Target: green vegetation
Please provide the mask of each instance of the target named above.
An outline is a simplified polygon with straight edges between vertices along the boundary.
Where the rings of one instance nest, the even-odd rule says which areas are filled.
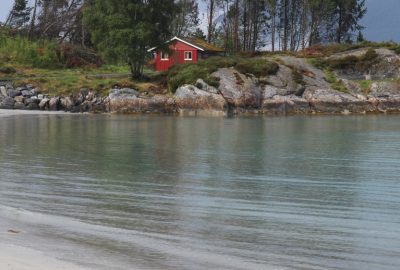
[[[373,82],[372,80],[361,80],[363,81],[359,81],[359,84],[362,89],[364,93],[364,94],[368,94],[370,92],[371,86]]]
[[[310,58],[309,63],[320,69],[342,70],[347,69],[352,69],[363,72],[368,71],[369,67],[377,62],[378,55],[374,49],[369,48],[364,55],[358,57],[354,55],[350,55],[340,58],[325,59],[321,58]]]
[[[168,80],[168,90],[174,93],[178,87],[187,84],[194,84],[197,79],[201,78],[208,84],[212,86],[218,87],[219,83],[218,79],[210,75],[220,68],[234,67],[240,72],[244,74],[252,74],[258,77],[263,77],[277,73],[279,69],[279,65],[273,62],[260,58],[254,58],[222,57],[213,57],[203,61],[200,61],[196,64],[188,64],[176,66],[170,69],[167,76]]]
[[[330,83],[332,88],[338,91],[345,93],[349,93],[349,92],[347,88],[343,83],[343,81],[337,78],[331,70],[327,69],[324,70],[325,74],[325,80],[329,83]]]
[[[303,85],[305,84],[304,80],[304,76],[303,75],[300,71],[296,69],[292,69],[292,77],[294,81],[298,84]]]
[[[137,78],[143,76],[143,70],[146,60],[147,48],[163,44],[171,35],[169,27],[175,16],[176,6],[173,0],[154,1],[108,0],[93,0],[86,2],[83,15],[85,23],[91,34],[92,40],[105,58],[111,60],[123,61],[130,66],[131,75]]]
[[[252,74],[257,77],[259,78],[261,77],[265,77],[269,75],[272,75],[277,73],[279,69],[279,65],[277,63],[268,61],[264,59],[260,58],[255,58],[251,59],[243,59],[239,60],[235,67],[238,71],[244,74]]]
[[[334,54],[347,52],[349,51],[366,48],[375,49],[381,48],[385,48],[396,51],[400,51],[400,45],[392,42],[373,42],[365,41],[360,43],[352,44],[345,43],[341,44],[321,45],[316,45],[308,48],[298,53],[299,56],[311,58],[318,57],[328,57]]]
[[[4,63],[13,64],[18,64],[32,67],[37,68],[59,68],[63,66],[63,60],[61,55],[57,54],[57,43],[49,41],[31,41],[26,38],[21,37],[17,36],[12,38],[5,35],[0,34],[0,62]]]
[[[122,87],[128,87],[137,89],[140,91],[146,91],[151,88],[158,88],[157,83],[151,82],[157,73],[146,69],[144,73],[149,79],[141,81],[132,81],[128,66],[111,66],[107,65],[99,68],[51,69],[44,69],[21,67],[17,67],[18,73],[6,74],[0,74],[0,80],[12,80],[15,86],[27,84],[33,84],[45,93],[52,95],[71,95],[76,93],[82,88],[86,88],[98,91],[103,95],[107,95],[109,90],[115,86]]]

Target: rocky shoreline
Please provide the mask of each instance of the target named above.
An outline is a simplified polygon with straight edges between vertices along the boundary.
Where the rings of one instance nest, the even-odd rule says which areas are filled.
[[[279,68],[277,74],[259,80],[250,74],[242,74],[233,68],[221,68],[211,75],[219,79],[219,88],[207,85],[201,78],[193,85],[185,85],[178,88],[174,94],[160,95],[143,94],[133,89],[112,89],[106,97],[88,89],[82,89],[76,96],[66,96],[52,97],[42,94],[32,85],[27,85],[16,88],[9,82],[0,82],[0,109],[36,110],[49,111],[65,111],[75,113],[89,112],[94,113],[158,113],[200,115],[198,114],[219,115],[251,114],[258,115],[328,114],[400,113],[400,86],[397,80],[389,80],[384,77],[385,68],[389,69],[391,78],[399,79],[400,71],[400,57],[385,51],[379,51],[380,63],[391,63],[378,70],[383,79],[371,83],[367,91],[361,87],[359,82],[346,78],[349,74],[354,77],[354,72],[343,70],[335,73],[346,91],[336,91],[326,78],[326,72],[311,65],[306,59],[287,56],[278,58]]]

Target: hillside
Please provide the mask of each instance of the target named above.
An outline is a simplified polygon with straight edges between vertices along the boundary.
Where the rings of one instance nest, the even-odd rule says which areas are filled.
[[[56,71],[45,71],[31,68],[19,70],[13,67],[9,70],[3,70],[3,82],[0,87],[0,108],[40,109],[45,110],[64,110],[78,112],[88,111],[111,112],[174,112],[234,114],[297,114],[320,113],[346,113],[400,112],[400,59],[398,46],[394,44],[370,44],[364,45],[316,47],[294,54],[266,54],[253,57],[243,57],[211,58],[197,64],[177,66],[166,73],[159,74],[152,72],[142,81],[133,81],[127,77],[126,69],[114,67],[110,69],[107,76],[94,75],[106,72],[108,68],[76,69],[60,69]],[[49,84],[54,86],[54,82],[58,82],[59,90],[51,90]]]

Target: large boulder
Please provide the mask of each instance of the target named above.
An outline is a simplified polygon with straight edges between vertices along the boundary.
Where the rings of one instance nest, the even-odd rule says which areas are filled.
[[[212,74],[212,76],[218,78],[220,84],[218,89],[221,94],[225,99],[230,107],[245,109],[256,109],[261,107],[262,92],[257,80],[253,77],[244,75],[232,68],[222,68]]]
[[[49,104],[49,110],[51,111],[55,111],[59,110],[60,104],[60,98],[58,97],[54,97],[50,99]]]
[[[75,105],[73,99],[70,97],[62,97],[60,100],[60,109],[67,111],[70,111],[74,106]]]
[[[14,108],[14,104],[15,102],[13,98],[9,97],[3,97],[5,98],[0,98],[0,109],[12,109]]]
[[[354,96],[347,93],[340,92],[332,89],[309,88],[305,92],[303,96],[309,103],[311,108],[312,112],[319,113],[343,113],[350,112],[357,113],[372,112],[377,109],[371,103],[364,99],[360,99]]]
[[[105,101],[108,112],[129,113],[170,113],[175,111],[175,103],[173,99],[164,95],[156,95],[152,97],[138,97],[139,94],[136,90],[128,89],[112,90],[108,97]]]
[[[7,97],[8,95],[7,90],[5,86],[0,86],[0,96]]]
[[[225,111],[227,108],[227,103],[223,96],[210,92],[205,91],[198,88],[192,85],[186,85],[178,88],[175,94],[175,99],[178,110],[190,110]],[[204,89],[207,89],[208,86],[204,85],[203,86]]]
[[[124,100],[135,99],[139,96],[139,92],[133,89],[125,88],[123,89],[112,89],[109,94],[109,98],[113,100]]]
[[[280,115],[301,114],[311,113],[309,102],[303,98],[299,97],[295,95],[284,96],[278,95],[274,95],[273,97],[263,100],[262,109],[263,114],[276,115]]]
[[[49,105],[50,99],[47,98],[43,98],[39,103],[39,105],[38,105],[40,109],[41,110],[47,110],[49,109]]]

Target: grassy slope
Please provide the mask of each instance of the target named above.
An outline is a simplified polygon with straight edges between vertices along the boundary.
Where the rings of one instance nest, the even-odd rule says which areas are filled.
[[[82,88],[86,88],[94,90],[106,95],[111,88],[115,86],[135,88],[144,91],[154,84],[151,83],[131,80],[129,73],[129,68],[126,66],[104,66],[99,68],[53,69],[48,69],[36,68],[13,65],[17,72],[12,74],[4,74],[0,73],[0,80],[12,80],[15,86],[30,84],[40,88],[42,92],[52,95],[67,95],[76,93]],[[145,72],[149,75],[152,74],[150,70]]]

